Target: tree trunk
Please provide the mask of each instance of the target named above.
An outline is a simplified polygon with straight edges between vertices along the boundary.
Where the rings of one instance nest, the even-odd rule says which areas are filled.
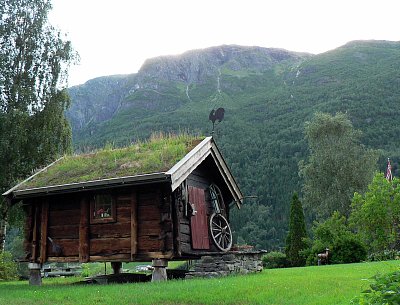
[[[4,251],[5,243],[6,234],[7,224],[6,220],[2,219],[0,221],[0,252],[2,252]]]
[[[5,247],[5,242],[7,225],[8,215],[8,209],[7,202],[3,202],[3,207],[1,204],[0,207],[1,211],[0,212],[0,252],[3,252]]]

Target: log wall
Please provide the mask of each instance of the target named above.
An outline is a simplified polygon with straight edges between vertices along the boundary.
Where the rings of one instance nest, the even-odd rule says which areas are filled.
[[[116,216],[115,221],[90,223],[90,204],[94,199],[95,192],[83,192],[78,194],[56,195],[24,202],[26,215],[25,238],[26,261],[43,263],[47,261],[52,262],[65,262],[114,261],[148,261],[154,258],[171,258],[174,250],[173,239],[173,227],[171,201],[171,195],[166,186],[161,184],[133,188],[115,189],[111,191],[116,205]]]

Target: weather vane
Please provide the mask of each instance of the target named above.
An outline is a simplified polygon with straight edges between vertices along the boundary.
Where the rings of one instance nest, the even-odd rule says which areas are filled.
[[[225,111],[224,108],[217,108],[219,109],[214,110],[216,109],[211,110],[210,114],[209,115],[209,119],[212,123],[213,125],[211,135],[213,136],[214,134],[215,124],[217,120],[219,124],[222,120],[223,120]]]

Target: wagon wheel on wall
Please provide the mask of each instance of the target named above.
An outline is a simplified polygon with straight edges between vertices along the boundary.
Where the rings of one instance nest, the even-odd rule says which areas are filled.
[[[215,213],[211,215],[210,220],[210,229],[212,238],[214,242],[217,247],[218,248],[223,251],[229,251],[232,245],[232,235],[230,227],[228,222],[224,216],[220,214]]]

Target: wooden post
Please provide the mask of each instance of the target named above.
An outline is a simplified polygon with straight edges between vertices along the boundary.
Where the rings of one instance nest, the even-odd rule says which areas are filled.
[[[88,262],[90,257],[90,249],[89,232],[90,206],[87,197],[83,197],[80,202],[80,214],[79,237],[79,261],[83,263]]]
[[[167,279],[166,267],[168,266],[168,260],[164,259],[153,259],[152,262],[153,271],[152,274],[152,282],[159,281],[166,281]]]
[[[42,203],[41,216],[41,233],[40,254],[40,258],[39,260],[41,264],[45,263],[47,258],[47,237],[48,217],[48,202],[47,200]]]
[[[29,205],[23,206],[25,212],[27,216],[24,229],[24,242],[23,246],[24,252],[24,258],[30,260],[32,256],[31,242],[32,240],[33,230],[32,226],[33,226],[34,209],[32,203],[27,204]]]
[[[113,274],[121,274],[122,272],[122,262],[111,262],[111,266],[113,270]]]
[[[32,262],[36,262],[37,256],[37,244],[38,218],[38,209],[39,209],[37,204],[35,204],[34,209],[35,210],[33,214],[34,216],[33,223],[32,242],[32,251],[31,260]]]
[[[137,241],[138,235],[137,216],[137,205],[138,207],[137,200],[137,193],[135,189],[131,197],[131,260],[132,262],[135,258],[137,253]]]
[[[173,214],[172,212],[173,226],[173,244],[174,250],[177,256],[181,256],[181,252],[180,233],[180,220],[179,222],[180,216],[179,206],[182,202],[182,196],[177,196],[177,190],[173,195],[172,204],[172,208]]]
[[[28,265],[29,271],[30,269],[29,285],[40,286],[42,285],[41,270],[41,264],[33,263],[29,263]]]

